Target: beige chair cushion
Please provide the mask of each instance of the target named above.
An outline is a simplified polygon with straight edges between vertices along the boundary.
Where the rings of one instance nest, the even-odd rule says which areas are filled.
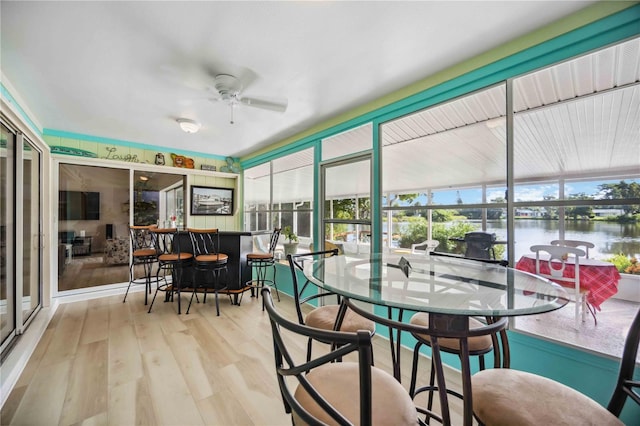
[[[469,351],[472,352],[483,351],[487,351],[492,348],[492,340],[490,335],[484,335],[480,336],[475,336],[468,338]],[[454,352],[460,352],[460,340],[456,338],[445,338],[439,337],[438,342],[441,349],[445,351],[448,349]],[[429,324],[429,315],[426,313],[417,313],[412,316],[410,322],[411,324],[423,326],[427,327]],[[473,318],[469,318],[469,328],[473,329],[482,327],[486,325]],[[427,334],[417,334],[421,339],[429,342],[431,337]]]
[[[354,424],[359,424],[360,413],[359,374],[358,362],[340,362],[323,365],[311,371],[306,377],[321,395]],[[416,425],[418,415],[414,404],[407,391],[389,374],[372,366],[372,425]],[[332,425],[337,424],[309,395],[303,387],[299,385],[296,390],[294,397],[309,412],[324,423]],[[293,412],[294,424],[299,425],[305,424]]]
[[[325,330],[333,330],[339,309],[339,305],[326,305],[317,308],[310,312],[305,318],[305,324],[308,326]],[[340,331],[349,332],[354,332],[361,330],[375,331],[375,323],[348,309],[341,325]]]
[[[594,425],[602,426],[609,425],[624,425],[621,421],[599,404],[578,391],[547,378],[529,373],[510,369],[491,369],[477,372],[472,378],[473,411],[486,426],[555,425]]]

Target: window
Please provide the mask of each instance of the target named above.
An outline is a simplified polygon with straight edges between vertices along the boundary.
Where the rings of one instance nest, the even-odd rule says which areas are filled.
[[[283,228],[289,225],[294,233],[298,236],[301,248],[308,247],[313,237],[312,213],[313,209],[313,149],[306,149],[248,169],[244,173],[244,187],[245,191],[244,204],[244,224],[245,230],[253,231],[258,230],[268,230],[278,227]]]
[[[640,257],[640,175],[637,140],[640,129],[640,39],[634,39],[439,103],[431,101],[443,93],[444,85],[421,97],[422,109],[379,124],[381,191],[377,192],[373,132],[376,122],[331,135],[319,143],[323,155],[319,167],[321,232],[328,241],[342,244],[346,253],[361,253],[377,243],[386,251],[405,252],[414,244],[435,238],[439,243],[437,250],[463,254],[466,247],[460,241],[468,231],[496,233],[495,258],[507,259],[512,267],[532,245],[558,239],[591,240],[596,246],[591,257],[630,262],[632,256]],[[293,180],[287,175],[299,161],[290,155],[245,171],[245,226],[249,229],[266,229],[275,224],[301,224],[301,212],[311,208],[313,181],[311,154],[309,150],[306,180]],[[526,328],[523,317],[516,320],[512,328],[566,342],[569,334],[577,338],[569,343],[607,354],[619,354],[624,334],[595,337],[560,329],[574,324],[571,318],[565,325],[546,321],[541,329]],[[626,300],[633,314],[640,300]],[[301,185],[308,185],[309,192],[300,198]],[[379,116],[398,111],[395,104]],[[372,210],[380,198],[381,211]],[[606,303],[600,315],[607,316]],[[380,235],[375,221],[381,220]],[[597,347],[600,342],[607,342],[607,347]]]
[[[589,256],[604,260],[629,262],[632,257],[640,258],[640,169],[638,165],[638,136],[640,129],[640,76],[637,65],[640,51],[640,39],[635,39],[513,79],[511,85],[501,84],[432,106],[381,125],[383,233],[384,248],[394,251],[406,251],[413,244],[429,239],[439,240],[438,251],[464,253],[464,244],[459,241],[468,231],[481,230],[496,234],[495,257],[509,260],[512,267],[535,244],[547,244],[556,239],[586,240],[596,244]],[[545,327],[531,327],[531,318],[516,318],[513,324],[515,329],[565,341],[569,333],[576,338],[569,343],[610,354],[619,353],[623,340],[622,335],[585,339],[585,333],[575,332],[571,312],[568,321],[554,320],[547,314],[540,318]],[[609,299],[610,308],[604,303],[600,314],[605,318],[613,312],[635,312],[640,301]],[[512,90],[513,140],[508,139],[507,90]],[[511,190],[515,207],[509,212],[507,202]],[[512,167],[514,180],[508,183],[507,172]],[[593,319],[582,326],[592,330]],[[608,347],[597,345],[606,340]],[[514,162],[507,162],[512,152]]]
[[[383,243],[387,249],[406,249],[427,239],[438,239],[438,251],[463,253],[463,246],[450,238],[462,238],[466,232],[477,230],[496,232],[499,240],[506,240],[506,86],[498,85],[409,115],[382,125],[382,156],[384,233],[389,235]],[[507,256],[503,245],[495,251],[501,256]]]
[[[514,245],[516,261],[529,252],[532,244],[547,244],[556,239],[588,240],[596,246],[588,252],[592,259],[625,261],[640,256],[640,170],[638,166],[638,135],[640,127],[640,88],[637,62],[640,49],[640,39],[634,39],[575,59],[540,70],[513,80],[515,214]],[[622,273],[623,278],[618,285],[618,294],[602,304],[600,314],[604,318],[612,311],[620,315],[636,311],[639,300],[622,300],[626,278]],[[541,328],[537,327],[534,320],[517,318],[515,322],[516,328],[552,338],[564,338],[567,326],[572,331],[571,323]],[[574,343],[607,353],[618,354],[623,341],[618,334],[588,341],[582,340],[579,329]],[[593,319],[589,318],[582,328],[593,329]],[[603,347],[594,346],[603,341],[609,342]],[[550,315],[539,320],[549,321]]]
[[[324,163],[321,165],[322,185],[323,190],[322,195],[324,206],[321,216],[324,229],[324,240],[336,245],[342,252],[352,254],[367,253],[371,251],[371,239],[372,235],[371,222],[371,155],[367,154],[347,159]]]
[[[267,230],[271,229],[268,215],[271,197],[271,172],[270,163],[266,163],[255,167],[244,170],[244,226],[246,231]]]

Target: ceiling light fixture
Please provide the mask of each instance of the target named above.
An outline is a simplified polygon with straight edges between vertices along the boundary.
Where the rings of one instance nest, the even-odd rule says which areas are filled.
[[[195,133],[200,129],[201,125],[199,122],[189,119],[184,118],[180,118],[176,120],[179,124],[182,130],[187,133]]]

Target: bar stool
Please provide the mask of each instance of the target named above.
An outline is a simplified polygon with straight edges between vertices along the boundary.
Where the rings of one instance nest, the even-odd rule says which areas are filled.
[[[276,280],[275,258],[274,254],[280,234],[281,230],[280,228],[275,228],[270,237],[270,241],[268,251],[256,252],[249,253],[246,257],[247,261],[247,266],[253,271],[255,268],[255,275],[256,279],[253,279],[253,272],[252,275],[252,279],[246,284],[258,290],[268,283],[275,288],[278,301],[280,301]],[[273,267],[273,280],[267,280],[266,278],[268,267]],[[254,293],[252,288],[252,298]],[[259,293],[255,295],[259,298]]]
[[[194,259],[194,267],[196,275],[194,275],[193,291],[186,314],[189,314],[190,308],[195,295],[197,300],[196,291],[201,288],[204,288],[204,294],[203,303],[206,303],[207,291],[212,287],[215,295],[216,313],[219,317],[219,307],[218,294],[219,290],[224,290],[227,286],[220,286],[219,283],[220,272],[224,271],[226,277],[228,260],[228,255],[218,252],[220,246],[218,229],[201,229],[187,228],[191,242]],[[206,275],[199,284],[197,281],[197,271],[211,273],[212,279],[211,285],[206,279]]]
[[[413,398],[424,391],[428,392],[427,411],[431,411],[433,404],[433,393],[439,389],[435,384],[436,368],[433,357],[431,359],[429,385],[416,388],[419,356],[421,345],[431,346],[431,335],[412,332],[412,336],[418,341],[414,348],[411,379],[409,393]],[[494,350],[494,368],[501,368],[501,359],[497,334],[482,334],[484,335],[471,336],[467,338],[468,350],[468,356],[478,356],[479,370],[485,370],[485,362],[484,355]],[[461,340],[457,338],[451,338],[439,337],[438,342],[440,352],[455,354],[462,358]],[[429,313],[420,312],[413,315],[410,320],[410,324],[426,327],[429,327]],[[503,350],[506,351],[503,368],[509,368],[508,346],[506,332],[506,319],[503,327],[500,331]],[[486,326],[482,321],[469,317],[469,330],[478,329]],[[447,388],[447,392],[461,399],[463,398],[462,394]],[[487,320],[488,324],[492,322],[492,318]]]
[[[125,303],[130,288],[132,284],[143,284],[134,278],[134,270],[136,265],[142,265],[144,270],[145,298],[145,306],[148,302],[148,296],[151,292],[151,275],[153,264],[157,262],[157,253],[155,247],[154,235],[150,231],[151,228],[156,227],[156,225],[142,226],[131,225],[129,228],[131,244],[131,255],[132,257],[129,270],[130,274],[130,280],[123,301]]]
[[[468,323],[469,335],[466,340],[466,353],[462,348],[461,338],[440,337],[437,341],[440,352],[455,354],[460,358],[465,357],[478,356],[479,370],[485,370],[485,362],[484,355],[493,351],[494,361],[494,368],[510,368],[510,350],[506,331],[508,323],[506,318],[497,318],[489,317],[485,318],[486,324],[473,317],[468,317]],[[428,418],[431,411],[433,402],[433,393],[439,389],[435,382],[436,370],[433,356],[431,361],[429,385],[416,389],[419,355],[419,351],[422,345],[431,346],[431,338],[430,334],[411,332],[412,336],[417,340],[414,350],[411,381],[408,391],[413,398],[418,394],[426,391],[429,392],[426,413]],[[415,313],[410,320],[411,324],[429,328],[429,313]],[[466,261],[482,263],[499,267],[507,267],[509,263],[503,260],[473,258]],[[472,333],[471,330],[481,330],[489,325],[497,326],[492,333]],[[446,392],[462,399],[463,395],[448,388]],[[448,253],[431,252],[430,255],[449,257]],[[470,383],[463,386],[470,387]]]
[[[527,372],[510,369],[494,369],[478,372],[472,376],[473,408],[474,415],[480,424],[491,426],[510,424],[526,425],[559,424],[623,425],[619,418],[627,399],[640,405],[640,382],[634,379],[634,372],[640,344],[640,310],[638,310],[630,326],[624,345],[616,384],[606,409],[602,405],[576,390],[549,378]]]
[[[178,300],[178,314],[181,314],[181,300],[180,296],[181,288],[181,282],[184,268],[192,264],[193,258],[193,254],[185,251],[185,247],[181,247],[180,239],[175,237],[179,234],[176,228],[151,228],[150,232],[154,235],[154,239],[156,247],[158,263],[158,268],[156,276],[157,286],[148,311],[150,313],[158,291],[164,291],[166,294],[165,301],[170,299],[173,300],[173,294],[177,292]],[[171,283],[166,279],[167,271],[170,271],[172,278]],[[161,282],[160,274],[164,270],[163,280],[164,284],[159,283]]]

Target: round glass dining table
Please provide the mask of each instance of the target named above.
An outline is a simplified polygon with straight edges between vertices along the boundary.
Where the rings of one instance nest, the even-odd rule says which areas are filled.
[[[315,256],[304,262],[304,274],[309,281],[323,289],[343,296],[343,305],[383,324],[391,324],[399,329],[427,334],[431,337],[432,356],[437,370],[438,390],[442,411],[440,420],[445,424],[450,424],[447,394],[437,338],[448,337],[460,338],[461,343],[461,369],[463,389],[464,425],[472,425],[472,407],[471,384],[467,338],[476,335],[496,333],[500,322],[506,326],[506,317],[544,313],[560,308],[569,302],[567,292],[559,285],[536,275],[503,266],[460,258],[418,255],[370,254],[365,257],[345,255],[326,257]],[[352,302],[353,300],[396,309],[429,313],[429,326],[421,328],[413,325],[376,316],[372,311]],[[486,329],[469,329],[468,317],[484,317],[489,320]],[[392,354],[395,362],[399,362],[400,356]],[[393,373],[399,379],[399,369]]]

